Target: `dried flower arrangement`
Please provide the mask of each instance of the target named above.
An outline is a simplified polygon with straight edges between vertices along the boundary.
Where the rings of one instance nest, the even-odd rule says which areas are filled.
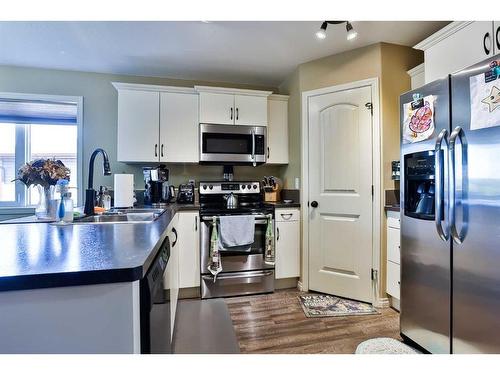
[[[60,179],[70,180],[70,171],[60,160],[50,159],[38,159],[25,164],[18,170],[18,177],[13,181],[18,180],[24,183],[28,188],[32,185],[39,185],[46,189],[50,186],[56,185],[57,181]]]

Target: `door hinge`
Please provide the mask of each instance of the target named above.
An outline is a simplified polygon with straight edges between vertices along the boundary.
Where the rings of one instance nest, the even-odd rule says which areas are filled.
[[[365,107],[370,110],[372,117],[373,115],[373,104],[370,102],[369,102],[365,104]]]
[[[376,270],[372,268],[371,271],[371,280],[375,281],[378,280],[378,270]]]

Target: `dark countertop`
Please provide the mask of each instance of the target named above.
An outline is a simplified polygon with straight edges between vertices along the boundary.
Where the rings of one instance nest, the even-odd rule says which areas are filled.
[[[143,278],[157,254],[161,244],[166,237],[166,229],[177,211],[198,210],[198,205],[182,205],[172,204],[167,207],[165,212],[154,222],[134,224],[114,224],[96,225],[88,224],[60,226],[46,223],[10,224],[0,224],[0,291],[121,282],[131,282]]]
[[[392,211],[399,212],[400,210],[400,206],[386,205],[384,207],[385,211]]]
[[[266,204],[270,204],[274,206],[276,208],[300,208],[300,206],[301,206],[299,202],[286,203],[282,202],[265,202]]]

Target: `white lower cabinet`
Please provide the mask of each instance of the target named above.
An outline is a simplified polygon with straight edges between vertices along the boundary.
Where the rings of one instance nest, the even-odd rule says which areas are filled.
[[[167,264],[167,268],[164,277],[165,289],[169,291],[170,297],[171,327],[171,337],[173,337],[175,326],[175,320],[179,290],[179,258],[178,233],[177,228],[180,215],[176,214],[167,228],[167,233],[170,243],[170,256]]]
[[[386,279],[386,292],[393,298],[392,305],[399,309],[400,289],[400,212],[387,211],[387,228],[386,232],[387,242],[387,261],[386,268],[387,272]]]
[[[199,244],[200,240],[199,235],[199,212],[178,212],[179,219],[177,231],[179,236],[179,288],[191,288],[200,286],[200,249]]]
[[[399,300],[400,298],[400,265],[390,261],[387,261],[387,293],[393,297]]]
[[[276,247],[275,260],[275,278],[280,279],[296,277],[300,277],[300,211],[297,209],[276,209],[275,234]]]

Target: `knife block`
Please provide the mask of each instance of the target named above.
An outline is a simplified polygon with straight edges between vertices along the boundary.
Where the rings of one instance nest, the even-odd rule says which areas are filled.
[[[280,190],[274,190],[270,192],[264,192],[264,200],[267,202],[276,202],[280,201]]]

